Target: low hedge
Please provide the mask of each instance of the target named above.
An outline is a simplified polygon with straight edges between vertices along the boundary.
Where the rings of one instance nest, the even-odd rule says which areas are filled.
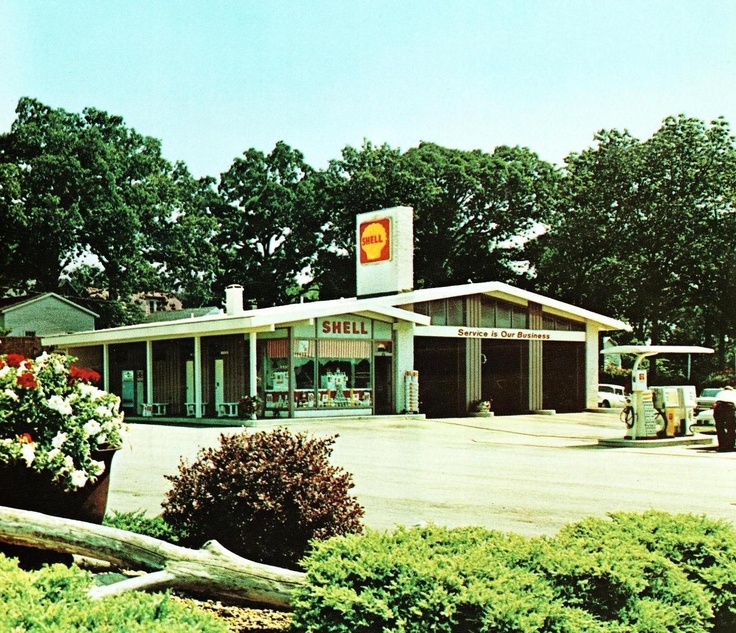
[[[77,568],[60,565],[46,566],[37,571],[22,571],[15,560],[0,554],[0,601],[3,607],[0,611],[0,631],[35,633],[76,633],[83,631],[102,633],[227,633],[228,627],[214,616],[171,600],[167,594],[148,594],[132,592],[98,601],[89,600],[86,593],[92,582],[91,575]]]
[[[691,515],[674,515],[652,511],[641,514],[617,513],[606,519],[589,519],[567,526],[554,537],[526,538],[478,528],[448,529],[435,526],[339,537],[317,544],[305,563],[308,584],[295,595],[294,632],[348,633],[491,632],[614,633],[736,631],[736,532],[731,524]]]

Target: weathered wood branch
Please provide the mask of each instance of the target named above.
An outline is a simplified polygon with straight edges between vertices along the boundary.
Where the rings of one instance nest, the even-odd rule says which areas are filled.
[[[117,594],[130,589],[146,589],[177,588],[219,599],[272,606],[289,610],[293,591],[304,583],[304,573],[257,563],[233,554],[215,541],[210,541],[197,551],[181,547],[154,538],[109,527],[0,506],[0,542],[57,551],[107,561],[121,568],[154,572],[107,586],[94,588],[89,594],[96,598]]]

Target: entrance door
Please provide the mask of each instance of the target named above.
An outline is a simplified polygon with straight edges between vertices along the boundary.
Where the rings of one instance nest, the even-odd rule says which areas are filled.
[[[376,356],[374,359],[374,413],[380,415],[386,415],[394,413],[393,398],[394,389],[393,386],[393,365],[391,356]]]
[[[224,392],[224,359],[218,357],[215,361],[215,387],[214,391],[215,411],[219,413],[219,405],[225,401]]]
[[[187,360],[185,366],[186,366],[185,391],[185,403],[194,403],[195,399],[194,378],[194,361],[190,360]]]

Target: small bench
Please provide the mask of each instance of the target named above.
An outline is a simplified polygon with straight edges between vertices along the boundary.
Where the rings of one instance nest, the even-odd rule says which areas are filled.
[[[187,417],[196,417],[197,407],[196,403],[192,402],[185,402],[186,412]],[[199,405],[200,417],[204,416],[208,402],[204,402]]]
[[[217,404],[217,413],[218,417],[238,417],[238,410],[239,402],[222,402]]]
[[[168,402],[153,402],[151,403],[143,403],[142,408],[142,416],[146,417],[159,416],[166,416],[167,414]]]

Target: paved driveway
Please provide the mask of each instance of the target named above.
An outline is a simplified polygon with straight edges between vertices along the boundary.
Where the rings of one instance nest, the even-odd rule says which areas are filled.
[[[736,453],[723,454],[702,446],[608,448],[599,446],[598,439],[623,437],[624,430],[616,412],[435,420],[303,421],[290,423],[290,428],[320,436],[339,434],[331,461],[352,473],[356,484],[354,491],[366,511],[365,524],[379,529],[429,522],[450,526],[477,525],[526,535],[553,534],[565,523],[618,510],[642,511],[649,508],[706,515],[736,521]],[[167,484],[164,475],[176,473],[180,456],[192,461],[200,447],[216,445],[220,433],[241,432],[234,428],[165,426],[133,424],[129,444],[115,456],[108,509],[123,511],[141,510],[158,515]],[[255,430],[274,428],[260,424]]]

